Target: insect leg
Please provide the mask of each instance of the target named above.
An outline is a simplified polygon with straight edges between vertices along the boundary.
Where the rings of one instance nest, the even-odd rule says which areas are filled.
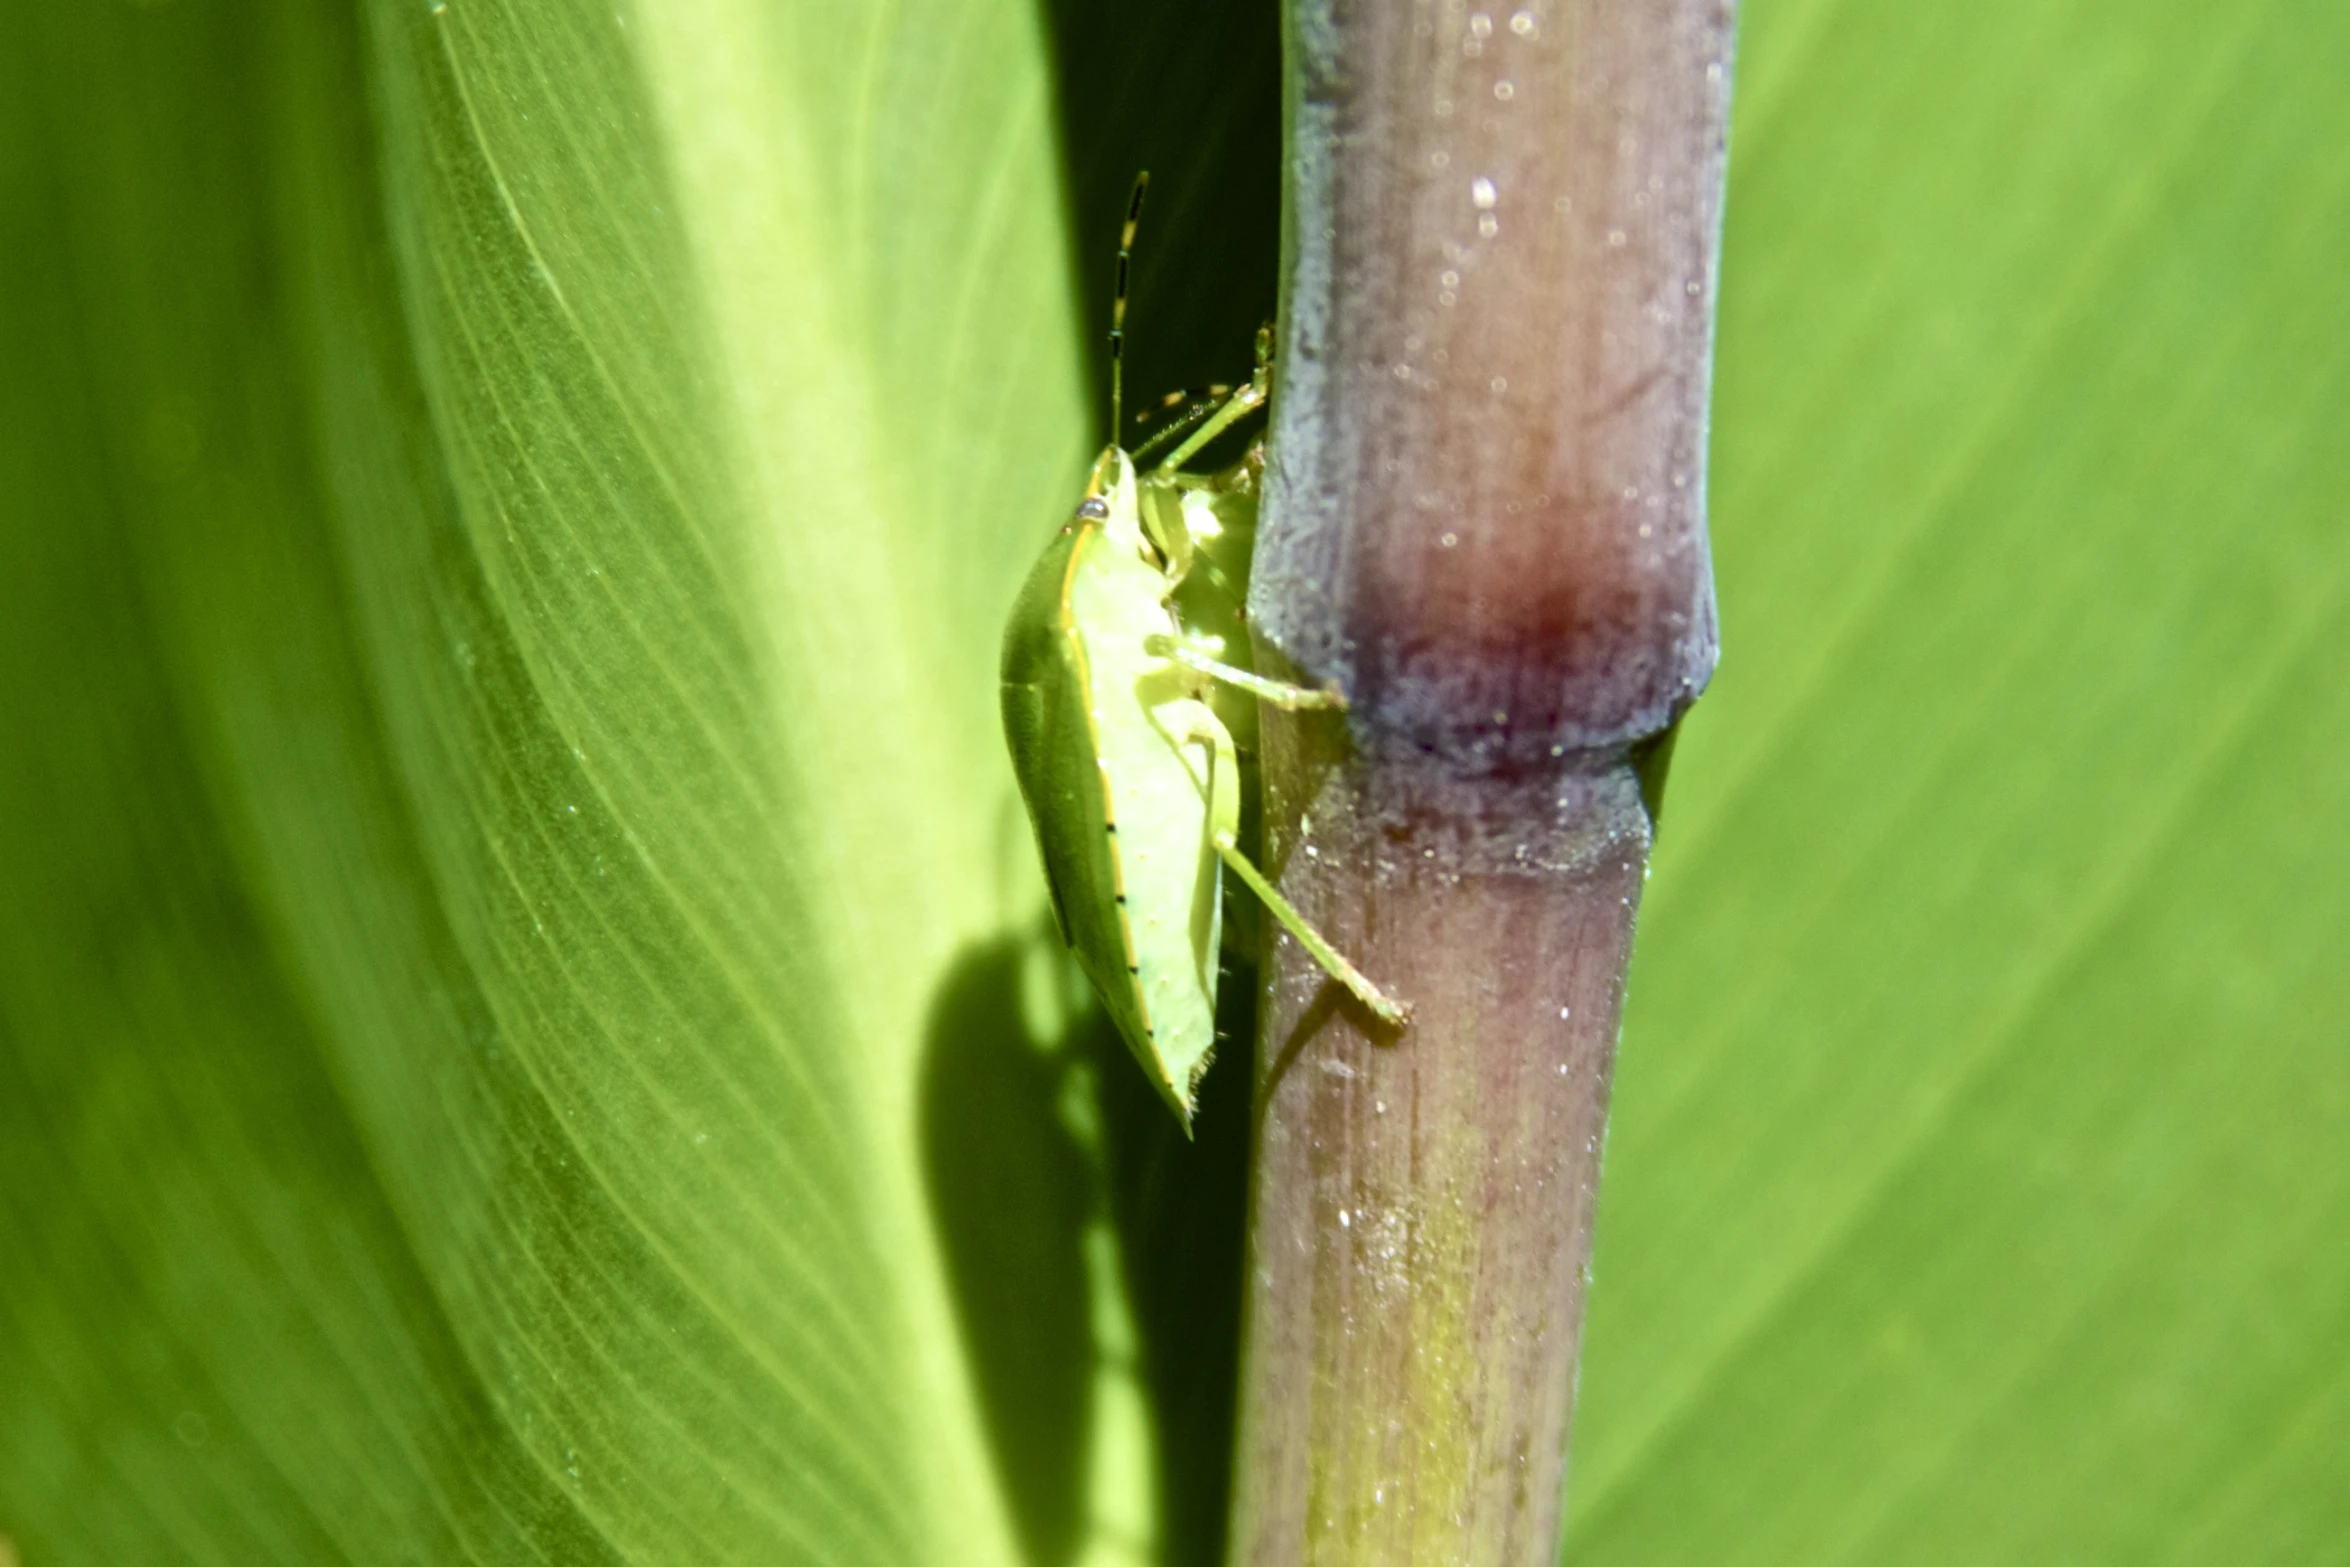
[[[1147,636],[1144,645],[1146,654],[1163,657],[1229,685],[1247,691],[1287,711],[1308,709],[1343,710],[1347,705],[1344,695],[1333,688],[1310,688],[1268,679],[1218,660],[1215,655],[1223,650],[1221,639],[1210,637],[1179,637],[1163,633]]]
[[[1137,461],[1175,434],[1197,422],[1204,415],[1209,421],[1151,471],[1158,475],[1179,469],[1183,461],[1201,449],[1249,412],[1265,403],[1269,395],[1272,364],[1272,330],[1269,322],[1258,330],[1255,347],[1255,366],[1249,383],[1235,390],[1223,391],[1219,400],[1196,406],[1174,425],[1151,438],[1135,453]]]
[[[1241,810],[1241,786],[1236,750],[1230,734],[1208,706],[1195,700],[1179,700],[1154,709],[1154,717],[1165,732],[1180,743],[1205,742],[1213,748],[1214,759],[1210,775],[1209,822],[1211,840],[1219,856],[1328,973],[1385,1022],[1399,1027],[1409,1019],[1410,1006],[1387,996],[1332,946],[1241,852],[1237,843]]]

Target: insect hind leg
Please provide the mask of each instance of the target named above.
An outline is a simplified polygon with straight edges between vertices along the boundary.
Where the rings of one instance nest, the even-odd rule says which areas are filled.
[[[1205,742],[1214,753],[1209,776],[1209,826],[1212,844],[1219,856],[1314,958],[1319,965],[1383,1021],[1398,1028],[1409,1020],[1410,1006],[1386,995],[1337,951],[1265,877],[1238,847],[1241,805],[1237,751],[1229,732],[1209,707],[1193,698],[1163,704],[1152,711],[1153,720],[1178,746]]]

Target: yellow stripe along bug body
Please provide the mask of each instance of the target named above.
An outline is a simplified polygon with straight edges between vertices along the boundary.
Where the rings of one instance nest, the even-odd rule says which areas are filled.
[[[1408,1010],[1373,986],[1289,905],[1239,849],[1242,780],[1233,739],[1207,699],[1217,682],[1288,708],[1343,708],[1339,694],[1269,681],[1221,662],[1222,641],[1187,630],[1173,604],[1201,551],[1190,515],[1206,510],[1179,464],[1264,402],[1270,382],[1264,338],[1252,382],[1213,404],[1172,454],[1145,473],[1118,442],[1123,314],[1129,251],[1145,185],[1138,179],[1122,237],[1113,331],[1112,442],[1096,461],[1079,505],[1032,570],[1006,624],[1001,671],[1006,738],[1035,831],[1059,928],[1136,1058],[1188,1130],[1198,1082],[1212,1058],[1222,916],[1220,865],[1230,867],[1333,976],[1387,1023],[1401,1024]]]

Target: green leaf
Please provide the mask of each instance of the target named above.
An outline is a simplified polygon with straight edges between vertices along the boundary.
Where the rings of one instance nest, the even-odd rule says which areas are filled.
[[[1788,1],[1749,12],[1734,126],[1718,386],[1714,526],[1726,649],[1719,680],[1681,739],[1623,1037],[1569,1502],[1574,1563],[2336,1561],[2350,1529],[2350,1249],[2350,974],[2338,957],[2350,916],[2350,658],[2341,635],[2350,580],[2350,301],[2336,279],[2350,236],[2346,17],[2326,8],[2009,4],[1943,9]]]
[[[0,1534],[27,1563],[1215,1561],[1221,1551],[1245,1079],[1226,1065],[1190,1149],[1062,987],[993,710],[999,616],[1096,439],[1109,238],[1134,168],[1155,172],[1132,317],[1140,393],[1232,377],[1272,299],[1277,97],[1269,9],[990,3],[571,8],[536,0],[387,0],[361,8],[158,4],[21,8],[0,51],[0,1000]],[[2350,175],[2339,158],[2350,25],[2319,9],[2008,3],[1964,12],[1787,0],[1749,10],[1729,210],[1714,493],[1727,660],[1682,741],[1626,1033],[1571,1496],[1574,1560],[2322,1560],[2350,1530],[2335,1479],[2350,1448],[2350,1165],[2343,662]]]
[[[1136,162],[1161,152],[1164,265],[1144,269],[1156,345],[1138,358],[1171,382],[1244,370],[1271,289],[1271,19],[1260,11],[1114,29],[1096,14],[934,3],[594,11],[533,0],[246,11],[190,3],[26,13],[0,54],[8,574],[0,587],[0,1539],[33,1561],[804,1561],[882,1564],[1110,1556],[1213,1558],[1235,1335],[1184,1288],[1235,1298],[1238,1142],[1210,1170],[1166,1171],[1187,1156],[1122,1080],[1095,1088],[1099,1029],[1076,1023],[1045,944],[1043,902],[994,715],[996,642],[1005,605],[1069,500],[1093,439],[1108,243]],[[1114,86],[1127,109],[1241,79],[1240,109],[1081,138]],[[1220,189],[1202,162],[1253,135],[1261,175]],[[1073,282],[1073,196],[1103,300]],[[1171,1307],[1136,1306],[1126,1278],[1169,1273]],[[1187,253],[1215,285],[1177,302]]]
[[[32,485],[16,492],[7,711],[44,737],[8,767],[9,1294],[0,1498],[32,1560],[931,1560],[950,1525],[966,1560],[1008,1552],[915,1157],[914,1087],[930,996],[958,948],[1031,911],[991,710],[999,608],[1084,454],[1083,386],[1065,275],[1042,40],[1015,7],[963,19],[735,8],[694,17],[458,4],[234,18],[196,7],[43,20],[20,73],[9,209],[55,314],[12,312],[10,437]],[[910,125],[862,123],[906,100],[988,131],[914,159]],[[952,257],[951,287],[905,260]]]

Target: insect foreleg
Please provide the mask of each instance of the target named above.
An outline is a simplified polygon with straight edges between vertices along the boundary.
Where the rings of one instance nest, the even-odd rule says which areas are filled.
[[[1189,699],[1166,703],[1153,710],[1154,721],[1177,744],[1206,743],[1214,753],[1209,775],[1209,830],[1213,846],[1220,857],[1331,976],[1345,986],[1376,1015],[1391,1025],[1400,1026],[1410,1017],[1410,1007],[1385,995],[1340,954],[1253,865],[1237,846],[1241,814],[1241,783],[1235,744],[1222,723],[1204,703]]]
[[[1220,638],[1155,634],[1145,637],[1144,650],[1152,656],[1168,658],[1183,666],[1254,695],[1285,710],[1343,710],[1347,705],[1343,694],[1333,689],[1316,689],[1270,680],[1216,659],[1224,647]]]
[[[1214,407],[1215,412],[1153,470],[1161,474],[1180,469],[1181,464],[1254,409],[1263,405],[1269,396],[1271,371],[1271,337],[1269,328],[1261,328],[1257,336],[1255,369],[1249,383],[1233,391]]]
[[[1209,388],[1194,401],[1171,423],[1155,432],[1136,447],[1131,455],[1139,465],[1157,451],[1178,441],[1204,420],[1218,412],[1235,389],[1227,385],[1217,385]],[[1170,393],[1165,406],[1170,408],[1195,394],[1187,392]]]

